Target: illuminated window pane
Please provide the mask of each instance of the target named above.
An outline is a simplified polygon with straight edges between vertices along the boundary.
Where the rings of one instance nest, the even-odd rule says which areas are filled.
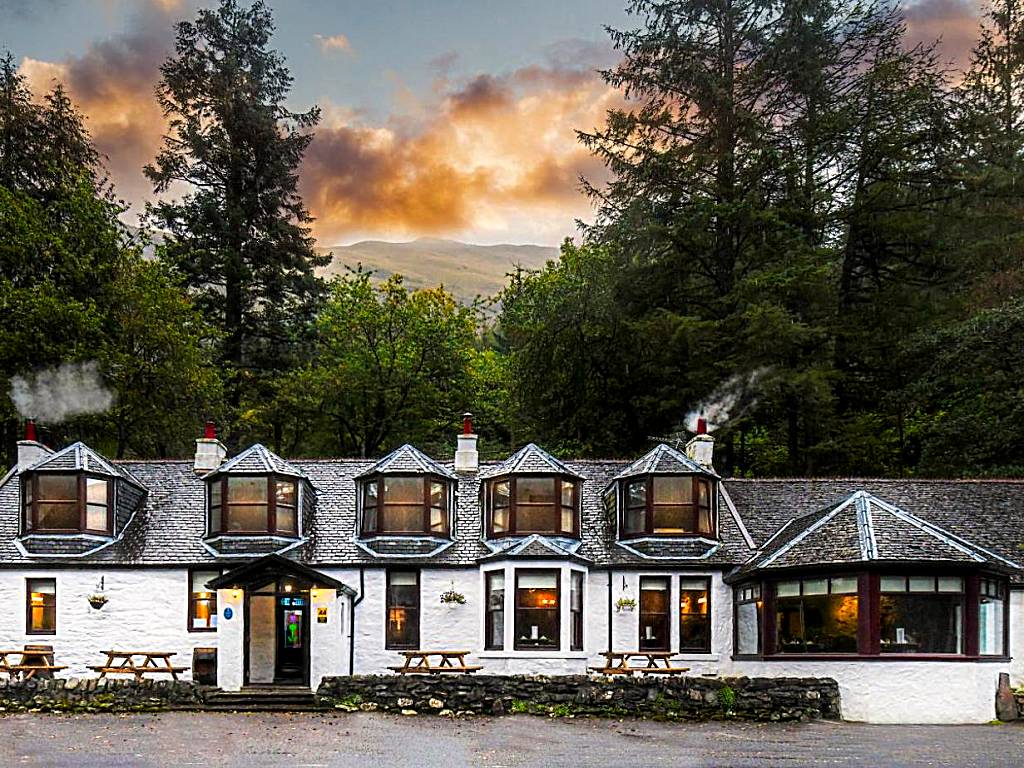
[[[268,482],[266,477],[261,476],[253,477],[228,477],[228,503],[263,503],[265,508],[268,491]]]
[[[515,629],[515,644],[517,648],[528,650],[553,650],[560,648],[560,634],[558,588],[558,571],[522,571],[517,574]]]
[[[419,646],[419,617],[420,595],[417,571],[389,571],[387,575],[386,638],[386,648],[411,649]]]
[[[555,493],[556,482],[551,478],[539,478],[519,477],[516,484],[517,503],[556,504]]]
[[[52,634],[56,632],[56,584],[54,579],[29,579],[26,583],[26,593],[28,605],[26,634]]]
[[[653,477],[654,504],[693,504],[693,479],[688,476],[657,476]]]
[[[384,479],[383,484],[384,504],[417,504],[422,508],[423,503],[424,483],[423,479],[419,477],[393,477]]]
[[[669,651],[669,582],[667,578],[658,577],[656,578],[640,578],[640,625],[639,646],[640,650]]]

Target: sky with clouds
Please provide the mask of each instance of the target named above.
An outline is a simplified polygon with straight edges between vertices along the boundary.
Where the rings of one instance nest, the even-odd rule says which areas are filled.
[[[601,182],[605,169],[576,143],[574,130],[599,126],[607,109],[621,103],[621,96],[603,83],[596,72],[616,60],[603,27],[628,25],[621,0],[270,0],[278,26],[274,44],[286,56],[295,81],[289,104],[297,112],[318,103],[324,114],[302,168],[302,192],[315,219],[314,233],[324,246],[365,239],[406,240],[421,236],[441,236],[481,243],[505,242],[555,244],[575,232],[575,219],[591,217],[590,203],[579,191],[578,177]],[[159,65],[171,51],[174,21],[190,17],[206,0],[0,0],[0,50],[10,50],[35,88],[44,89],[59,78],[83,111],[120,195],[137,206],[151,191],[140,170],[153,157],[164,127],[153,93]],[[944,57],[962,63],[975,37],[975,0],[922,0],[906,9],[911,41],[942,38]]]

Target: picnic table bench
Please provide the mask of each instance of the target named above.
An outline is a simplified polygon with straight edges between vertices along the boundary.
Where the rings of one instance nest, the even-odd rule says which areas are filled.
[[[387,667],[398,674],[433,674],[456,673],[468,674],[480,670],[483,666],[466,665],[465,658],[471,651],[446,651],[442,650],[426,651],[399,651],[401,655],[405,657],[404,665]],[[431,664],[430,657],[439,657],[439,663]]]
[[[187,671],[188,667],[173,666],[170,659],[177,653],[161,651],[134,651],[109,650],[100,652],[107,656],[105,664],[88,667],[93,671],[98,672],[100,680],[108,674],[131,674],[140,682],[144,676],[163,673],[171,675],[174,680],[178,680],[178,673]]]
[[[604,667],[589,667],[592,671],[608,675],[623,674],[627,675],[638,674],[652,674],[679,675],[689,671],[689,667],[680,667],[672,666],[671,660],[676,654],[665,651],[610,651],[601,653],[606,659]]]
[[[42,676],[67,669],[68,667],[54,664],[54,654],[52,648],[32,646],[28,645],[22,650],[0,650],[0,673],[5,673],[10,677],[19,677],[23,679],[32,679],[38,672]],[[20,656],[17,662],[12,661],[12,656]]]

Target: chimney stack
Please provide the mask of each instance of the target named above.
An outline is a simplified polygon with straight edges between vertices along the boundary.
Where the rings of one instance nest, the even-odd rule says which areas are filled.
[[[203,437],[196,440],[196,449],[194,463],[194,469],[196,473],[204,474],[218,468],[223,462],[227,454],[227,448],[217,439],[215,426],[212,421],[206,421],[204,429]]]
[[[472,414],[468,412],[463,414],[463,429],[457,440],[457,449],[455,455],[454,467],[457,472],[476,472],[479,468],[479,455],[477,449],[477,435],[473,433]]]
[[[707,431],[707,421],[703,416],[697,419],[697,428],[696,433],[686,445],[685,452],[688,458],[703,467],[712,468],[714,445],[714,438]]]
[[[36,425],[33,419],[27,419],[25,426],[25,438],[17,443],[17,467],[19,474],[53,453],[50,449],[38,441]]]

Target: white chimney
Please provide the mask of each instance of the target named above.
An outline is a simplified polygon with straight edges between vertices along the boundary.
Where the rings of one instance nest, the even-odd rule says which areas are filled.
[[[712,468],[714,445],[714,438],[707,431],[707,420],[700,417],[697,422],[697,432],[686,445],[685,452],[688,458],[703,467]]]
[[[477,449],[477,435],[473,433],[472,414],[467,412],[463,414],[463,432],[457,437],[457,449],[455,455],[454,467],[457,472],[476,472],[479,468],[479,455]]]
[[[37,441],[36,427],[34,421],[30,419],[26,422],[25,439],[17,442],[17,468],[20,473],[42,460],[46,456],[51,455],[53,451],[41,443]]]
[[[223,463],[227,453],[226,447],[217,439],[215,427],[213,422],[206,422],[203,437],[196,440],[196,449],[194,463],[194,471],[198,473],[206,473],[218,468]]]

